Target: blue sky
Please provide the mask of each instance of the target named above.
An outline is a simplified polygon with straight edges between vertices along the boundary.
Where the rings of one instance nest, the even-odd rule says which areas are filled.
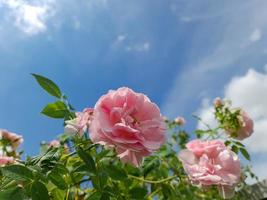
[[[192,130],[197,124],[191,116],[192,113],[197,113],[209,121],[208,111],[211,100],[217,96],[228,97],[234,99],[233,103],[239,106],[243,106],[250,111],[255,118],[256,130],[254,139],[248,140],[247,144],[253,153],[253,162],[260,176],[267,176],[263,169],[267,164],[267,160],[263,159],[267,152],[267,148],[264,143],[258,148],[254,148],[257,142],[266,140],[267,116],[267,66],[267,43],[266,32],[267,18],[265,10],[267,2],[262,0],[245,1],[183,0],[130,0],[83,0],[79,1],[71,0],[67,1],[57,0],[34,0],[30,1],[16,0],[0,0],[0,127],[22,134],[25,140],[23,147],[28,155],[38,153],[38,145],[40,141],[52,139],[63,130],[61,121],[49,119],[39,114],[44,105],[54,100],[41,90],[30,75],[30,73],[38,73],[46,76],[56,81],[78,111],[86,107],[92,107],[99,97],[110,89],[115,89],[122,86],[127,86],[146,94],[161,107],[163,114],[169,117],[174,117],[180,115],[185,116],[188,122],[187,129]]]

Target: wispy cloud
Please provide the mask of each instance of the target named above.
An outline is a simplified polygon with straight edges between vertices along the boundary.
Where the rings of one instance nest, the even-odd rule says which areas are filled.
[[[118,35],[115,41],[116,44],[120,43],[126,40],[126,35]]]
[[[256,42],[260,40],[262,36],[261,30],[260,29],[256,29],[251,33],[250,38],[251,42]]]
[[[36,4],[31,4],[25,1],[21,0],[1,0],[0,3],[1,4],[5,6],[9,9],[9,12],[7,18],[12,21],[15,26],[26,34],[29,35],[33,35],[44,32],[47,28],[46,24],[46,20],[51,16],[53,15],[53,9],[51,6],[53,2],[52,0],[43,2],[41,1],[34,3]]]
[[[142,42],[135,41],[135,40],[131,38],[131,39],[124,34],[119,34],[121,35],[118,35],[114,42],[114,45],[116,45],[120,47],[123,47],[126,51],[130,52],[131,51],[142,52],[146,52],[150,50],[151,46],[149,42],[148,41]]]
[[[149,42],[145,42],[143,43],[139,43],[128,46],[126,48],[127,51],[133,51],[142,52],[146,52],[150,50],[150,44]]]
[[[79,30],[81,27],[81,22],[77,17],[73,17],[73,26],[75,30]]]

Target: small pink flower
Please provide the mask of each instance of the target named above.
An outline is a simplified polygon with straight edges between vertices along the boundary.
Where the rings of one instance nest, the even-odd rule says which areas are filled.
[[[183,126],[186,122],[186,120],[182,117],[178,117],[174,119],[174,122],[180,126]]]
[[[51,140],[53,141],[49,142],[48,146],[49,148],[52,147],[56,147],[54,148],[60,147],[60,142],[57,140]]]
[[[213,102],[213,104],[215,108],[220,107],[223,105],[223,102],[221,98],[220,97],[216,97]]]
[[[15,150],[23,141],[23,137],[20,135],[18,135],[14,133],[10,132],[6,130],[0,130],[0,138],[9,140],[11,144],[11,145],[14,149]]]
[[[237,132],[237,136],[236,139],[242,140],[252,135],[254,127],[254,125],[253,121],[248,115],[245,111],[241,111],[240,121],[241,127]]]
[[[114,91],[109,91],[109,93],[101,97],[95,105],[94,116],[90,128],[90,136],[93,142],[115,148],[119,158],[124,162],[131,163],[136,166],[139,166],[144,156],[147,156],[158,150],[165,140],[165,131],[166,129],[164,121],[156,104],[152,103],[148,97],[140,93],[136,93],[128,88],[124,87]]]
[[[14,163],[15,159],[13,157],[3,156],[1,154],[0,159],[0,166],[3,166],[9,164]]]
[[[78,134],[81,136],[87,131],[90,125],[92,119],[93,113],[94,110],[91,108],[87,108],[82,111],[84,112],[77,112],[76,114],[76,118],[71,120],[66,121],[65,132],[65,133],[72,134]]]
[[[206,186],[216,185],[219,190],[221,195],[225,198],[231,198],[234,193],[234,188],[236,184],[240,182],[241,174],[241,169],[240,162],[237,155],[225,146],[223,142],[219,140],[205,141],[197,140],[193,140],[186,145],[187,149],[180,151],[179,158],[182,162],[185,170],[193,184],[201,185]]]

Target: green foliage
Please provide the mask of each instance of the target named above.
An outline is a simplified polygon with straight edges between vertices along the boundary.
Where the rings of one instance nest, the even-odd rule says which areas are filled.
[[[54,82],[47,78],[40,75],[34,74],[32,74],[40,86],[48,93],[53,96],[57,98],[61,98],[62,94],[59,88]]]
[[[47,188],[46,187],[42,182],[38,181],[34,181],[31,186],[31,194],[32,200],[48,200],[50,199]]]
[[[71,135],[63,134],[59,136],[60,144],[58,147],[49,147],[44,143],[41,147],[41,154],[34,157],[28,157],[25,162],[20,160],[17,164],[8,165],[0,168],[0,200],[51,200],[145,200],[150,200],[154,199],[163,200],[174,200],[178,199],[187,200],[220,200],[217,189],[214,187],[204,190],[191,184],[177,156],[179,150],[183,149],[190,138],[190,134],[174,121],[166,120],[166,124],[168,128],[168,133],[167,141],[157,152],[150,156],[145,158],[140,167],[135,167],[129,164],[123,164],[117,157],[113,149],[106,149],[99,145],[93,144],[91,140],[86,137],[81,137],[77,135]],[[33,74],[40,86],[51,95],[57,98],[57,102],[49,104],[43,109],[42,113],[49,117],[67,120],[74,117],[74,110],[56,84],[50,80],[40,75]],[[219,127],[212,129],[207,124],[207,130],[196,130],[194,133],[196,138],[221,138],[217,131],[227,128],[233,130],[237,130],[238,126],[236,118],[237,112],[230,112],[230,110],[224,110],[216,109],[215,116],[219,123]],[[230,136],[224,143],[236,153],[241,153],[246,159],[250,160],[250,157],[244,145]],[[233,199],[246,199],[246,185],[243,181],[239,186],[239,191]],[[244,167],[244,174],[255,178],[249,167]]]
[[[68,109],[66,105],[64,105],[66,104],[60,101],[56,101],[56,102],[49,104],[43,109],[41,113],[49,117],[54,118],[62,118],[64,119],[68,113]]]
[[[3,200],[22,200],[26,199],[26,197],[23,191],[22,192],[22,188],[16,186],[13,188],[1,191],[0,192],[0,199]]]
[[[17,165],[12,165],[6,166],[2,168],[1,169],[2,175],[6,177],[17,181],[25,181],[29,180],[33,178],[33,174],[32,171],[25,166],[15,164]]]

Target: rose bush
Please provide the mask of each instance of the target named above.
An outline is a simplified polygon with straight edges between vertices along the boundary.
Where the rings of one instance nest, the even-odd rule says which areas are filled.
[[[216,98],[214,102],[215,118],[218,122],[218,127],[211,129],[208,125],[206,130],[196,130],[190,134],[185,131],[186,120],[182,117],[178,117],[173,120],[163,117],[157,105],[150,100],[147,96],[125,87],[110,91],[101,97],[93,108],[87,108],[80,112],[76,111],[65,96],[54,82],[42,76],[33,74],[40,86],[48,93],[56,98],[56,102],[48,104],[41,113],[51,118],[64,119],[64,133],[54,140],[42,143],[39,155],[22,159],[19,147],[23,140],[22,136],[6,131],[0,131],[0,199],[33,200],[89,200],[166,199],[211,200],[224,198],[245,199],[250,195],[246,189],[248,186],[245,181],[245,177],[249,176],[255,178],[249,167],[241,164],[240,155],[250,161],[250,157],[245,147],[239,140],[251,136],[253,129],[253,122],[245,111],[239,108],[232,108],[230,102]]]

